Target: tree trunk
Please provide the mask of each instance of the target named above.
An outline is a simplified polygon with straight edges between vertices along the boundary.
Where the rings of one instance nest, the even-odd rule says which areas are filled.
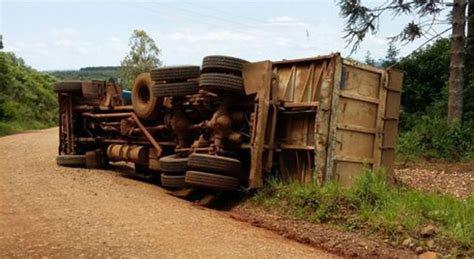
[[[466,71],[467,78],[471,83],[474,82],[474,0],[469,0],[468,7],[467,28],[466,49],[467,53],[466,58]]]
[[[467,35],[468,43],[474,41],[474,0],[469,0],[468,7],[468,18],[467,20],[468,24],[468,28]]]
[[[466,0],[454,0],[452,13],[453,17],[452,24],[451,57],[450,69],[449,88],[448,113],[448,123],[451,124],[456,120],[462,121],[463,99],[464,77],[465,55],[465,48],[464,44],[465,34],[465,24],[466,16],[465,12],[466,4]]]

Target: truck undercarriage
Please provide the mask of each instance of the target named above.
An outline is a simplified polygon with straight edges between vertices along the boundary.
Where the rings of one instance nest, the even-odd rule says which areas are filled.
[[[350,183],[362,166],[391,169],[396,138],[402,78],[402,73],[394,70],[387,71],[344,60],[337,54],[304,59],[274,62],[266,61],[251,63],[237,58],[222,56],[206,56],[201,66],[182,66],[157,68],[148,73],[142,73],[135,79],[131,94],[131,104],[123,97],[124,91],[115,81],[63,81],[55,84],[60,107],[59,154],[56,161],[61,165],[100,168],[111,162],[123,161],[134,163],[136,172],[160,176],[162,186],[174,189],[188,187],[231,191],[242,187],[252,189],[261,187],[267,175],[272,174],[285,180],[313,182],[337,181],[344,185]]]

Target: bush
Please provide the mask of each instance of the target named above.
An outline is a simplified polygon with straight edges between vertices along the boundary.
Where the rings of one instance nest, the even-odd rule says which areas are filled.
[[[57,115],[58,108],[56,96],[53,91],[52,84],[56,81],[53,77],[39,72],[25,65],[23,60],[17,57],[12,53],[0,52],[0,135],[10,134],[22,130],[49,127],[56,125],[58,116]]]
[[[424,115],[420,117],[417,122],[410,131],[404,132],[399,135],[397,150],[399,158],[406,160],[413,160],[421,158],[431,160],[433,159],[451,161],[468,160],[473,158],[474,150],[474,127],[468,123],[462,125],[457,121],[452,127],[448,126],[445,118],[441,117]]]

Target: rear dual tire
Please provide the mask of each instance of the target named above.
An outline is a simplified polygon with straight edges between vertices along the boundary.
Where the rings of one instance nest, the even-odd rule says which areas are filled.
[[[171,67],[165,67],[153,69],[150,73],[153,81],[161,83],[163,81],[169,82],[184,81],[188,79],[199,78],[200,74],[200,66],[173,66]]]
[[[173,189],[178,188],[182,188],[186,186],[185,181],[185,175],[169,175],[165,173],[164,173],[160,175],[161,180],[161,184],[163,187]]]
[[[242,65],[249,62],[248,61],[241,59],[233,57],[227,56],[211,55],[213,56],[207,56],[203,58],[202,67],[202,73],[227,73],[234,74],[238,76],[242,75]]]
[[[231,191],[236,190],[239,186],[239,179],[234,177],[221,175],[210,173],[198,171],[187,171],[185,178],[185,183],[190,186],[226,191]]]
[[[221,175],[236,177],[239,177],[240,173],[241,166],[241,162],[239,160],[232,158],[221,156],[205,154],[194,153],[189,156],[187,165],[189,169],[214,173]]]
[[[157,97],[180,97],[188,95],[192,95],[198,93],[199,89],[199,86],[197,80],[196,81],[192,81],[172,83],[159,84],[155,84],[152,89],[153,95]]]

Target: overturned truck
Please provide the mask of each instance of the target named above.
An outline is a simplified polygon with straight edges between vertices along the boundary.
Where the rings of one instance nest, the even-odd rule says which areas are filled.
[[[229,191],[241,188],[255,189],[261,187],[267,175],[275,175],[285,180],[305,183],[334,181],[349,186],[364,166],[374,169],[384,167],[390,174],[394,160],[403,73],[393,69],[385,70],[353,62],[335,54],[294,60],[250,62],[228,56],[209,56],[204,58],[201,66],[183,66],[156,68],[149,73],[139,74],[132,87],[130,106],[120,85],[113,81],[62,81],[55,84],[54,89],[58,94],[60,110],[59,149],[58,165],[97,168],[106,166],[110,162],[122,161],[134,163],[136,172],[159,176],[163,187],[170,188],[191,187]]]

